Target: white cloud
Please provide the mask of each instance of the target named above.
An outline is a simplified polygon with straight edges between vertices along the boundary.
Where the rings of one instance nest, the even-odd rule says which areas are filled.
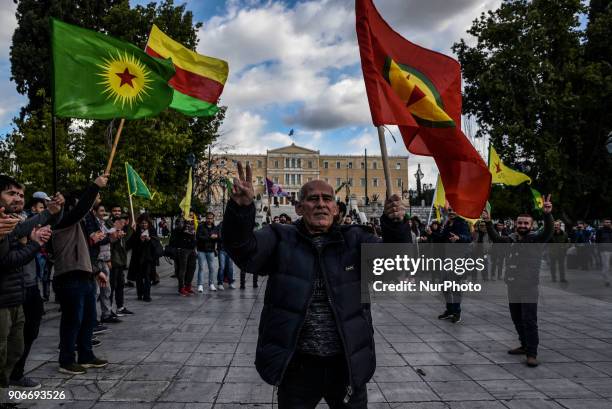
[[[228,60],[230,67],[230,74],[223,97],[223,103],[228,105],[237,121],[226,120],[222,130],[229,134],[229,128],[235,135],[248,134],[254,139],[261,140],[264,134],[271,141],[268,118],[270,113],[283,117],[286,126],[316,131],[369,124],[371,120],[361,73],[355,76],[354,70],[360,61],[355,31],[354,0],[312,0],[300,2],[291,7],[282,2],[249,0],[233,0],[227,2],[224,13],[210,18],[199,31],[199,52]],[[412,41],[448,53],[452,44],[468,34],[464,32],[481,12],[497,6],[501,0],[430,0],[426,2],[418,0],[377,0],[376,4],[382,15],[396,31]],[[259,117],[258,127],[254,129],[251,120]],[[290,111],[287,104],[293,104]],[[247,125],[248,129],[238,130]]]
[[[13,35],[14,31],[17,26],[17,20],[15,14],[17,6],[12,1],[4,0],[0,8],[0,60],[8,58]]]

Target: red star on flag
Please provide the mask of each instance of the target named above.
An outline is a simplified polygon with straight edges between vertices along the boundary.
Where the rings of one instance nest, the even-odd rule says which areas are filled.
[[[134,88],[134,87],[132,83],[132,79],[138,77],[130,73],[127,66],[123,72],[124,73],[115,73],[117,76],[121,78],[121,82],[119,87],[123,86],[125,84],[129,85],[130,87]]]

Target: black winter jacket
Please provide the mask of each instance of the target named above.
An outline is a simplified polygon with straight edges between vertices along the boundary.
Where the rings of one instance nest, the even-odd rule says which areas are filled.
[[[9,252],[0,258],[0,308],[7,308],[19,306],[24,302],[24,278],[22,269],[24,265],[30,262],[41,249],[39,244],[35,242],[29,241],[26,245],[22,245],[17,239],[14,238],[9,241]]]
[[[196,234],[197,248],[199,252],[216,252],[216,244],[219,238],[211,238],[211,235],[214,234],[219,235],[218,231],[218,227],[213,225],[209,227],[206,223],[202,223],[198,226]]]
[[[223,219],[222,235],[224,248],[240,268],[254,274],[269,275],[260,321],[255,364],[262,379],[270,384],[279,385],[294,353],[312,296],[316,269],[320,268],[326,283],[330,306],[334,315],[348,367],[350,386],[356,388],[366,384],[374,374],[376,364],[370,304],[361,304],[361,244],[380,242],[378,238],[359,225],[334,226],[329,233],[331,237],[327,245],[318,251],[300,221],[290,225],[271,224],[255,232],[255,206],[242,207],[230,200]],[[408,224],[394,223],[382,217],[383,238],[387,242],[411,242],[411,237]]]

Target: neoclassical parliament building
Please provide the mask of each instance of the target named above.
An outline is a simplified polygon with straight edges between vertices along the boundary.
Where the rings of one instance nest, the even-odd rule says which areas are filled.
[[[352,199],[356,199],[359,205],[364,204],[367,190],[367,195],[371,200],[376,196],[382,201],[385,196],[385,182],[382,158],[378,156],[354,155],[323,155],[317,150],[312,150],[292,144],[285,147],[269,150],[264,154],[223,154],[215,155],[215,159],[223,159],[224,167],[233,174],[235,161],[239,161],[244,165],[249,163],[253,171],[255,194],[265,195],[265,179],[268,178],[278,185],[293,198],[297,198],[298,191],[303,184],[311,180],[322,179],[338,190],[336,196],[344,201],[348,193]],[[408,191],[408,156],[389,156],[389,163],[394,194]],[[279,199],[280,205],[289,204],[289,199],[285,197]]]

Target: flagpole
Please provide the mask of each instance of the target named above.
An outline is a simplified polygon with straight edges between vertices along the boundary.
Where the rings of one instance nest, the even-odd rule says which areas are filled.
[[[129,163],[125,162],[126,176],[127,185],[129,201],[130,203],[130,207],[132,220],[132,224],[135,223],[133,206],[132,195],[130,191],[130,186],[128,170],[128,164]]]
[[[392,194],[392,187],[391,189],[392,184],[391,180],[388,160],[388,156],[385,139],[384,132],[384,126],[377,126],[378,131],[379,141],[382,159],[383,163],[383,167],[386,185],[386,198],[389,198]]]
[[[121,134],[125,120],[125,118],[122,118],[120,122],[119,127],[116,134],[112,148],[108,162],[106,167],[105,174],[110,174],[110,169],[111,171],[112,164],[116,151]]]
[[[58,186],[57,163],[57,155],[56,132],[56,119],[55,115],[52,115],[51,139],[52,147],[52,161],[53,183],[53,193],[58,192]]]
[[[432,200],[432,204],[430,210],[428,218],[427,227],[430,224],[433,210],[435,201],[436,199],[438,188],[438,183],[440,179],[441,178],[437,178],[436,185],[433,196]]]

